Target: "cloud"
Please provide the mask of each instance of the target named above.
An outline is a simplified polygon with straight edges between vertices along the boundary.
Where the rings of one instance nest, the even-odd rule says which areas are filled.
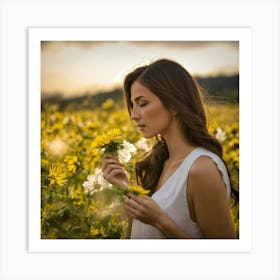
[[[191,49],[208,47],[212,45],[222,45],[227,46],[233,48],[238,48],[240,42],[236,41],[42,41],[41,44],[42,51],[52,47],[53,48],[59,48],[59,47],[75,45],[84,48],[92,48],[107,44],[116,44],[125,43],[129,45],[139,46],[139,47],[143,46],[144,47],[155,46],[171,48],[184,49]]]
[[[208,47],[212,45],[217,45],[221,44],[231,46],[237,46],[239,42],[233,41],[133,41],[129,42],[128,43],[141,46],[141,45],[146,46],[155,46],[157,45],[163,47],[171,47],[181,49],[188,49],[201,48]]]

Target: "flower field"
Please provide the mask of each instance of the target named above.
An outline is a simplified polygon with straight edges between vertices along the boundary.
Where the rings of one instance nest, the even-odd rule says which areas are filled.
[[[116,128],[120,129],[123,141],[119,148],[120,160],[126,164],[126,168],[132,187],[135,183],[134,162],[150,148],[152,140],[147,141],[141,137],[141,133],[130,119],[126,110],[122,104],[115,104],[111,99],[107,99],[99,108],[91,110],[76,110],[70,109],[59,111],[57,105],[42,104],[41,119],[41,239],[92,239],[99,238],[106,239],[125,238],[127,220],[122,206],[123,202],[123,190],[109,184],[102,176],[101,168],[103,151],[96,144],[96,139],[100,139],[100,135]],[[239,132],[238,105],[212,105],[207,107],[209,112],[209,130],[223,144],[224,156],[234,180],[238,187],[239,169]],[[239,233],[238,204],[231,208],[236,232]],[[141,192],[137,185],[132,191]]]

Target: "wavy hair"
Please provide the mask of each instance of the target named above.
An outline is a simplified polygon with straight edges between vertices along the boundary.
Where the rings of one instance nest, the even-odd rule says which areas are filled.
[[[161,101],[164,107],[168,110],[174,110],[177,114],[182,132],[186,139],[193,144],[207,149],[218,155],[222,159],[223,156],[222,147],[218,140],[209,134],[207,127],[207,120],[204,107],[202,92],[197,82],[189,73],[189,72],[178,63],[167,59],[160,59],[149,65],[137,68],[126,76],[124,80],[124,90],[128,112],[131,116],[132,105],[131,100],[131,86],[136,80],[156,95]],[[156,187],[163,168],[164,162],[169,157],[167,146],[164,140],[156,137],[156,143],[148,154],[141,160],[137,162],[135,167],[137,180],[144,188],[149,189],[153,191]],[[233,199],[238,202],[238,192],[231,186]]]

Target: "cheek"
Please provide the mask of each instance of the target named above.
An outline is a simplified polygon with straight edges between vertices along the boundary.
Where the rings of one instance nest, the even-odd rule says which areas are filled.
[[[151,108],[147,108],[144,113],[145,118],[153,120],[154,119],[158,117],[159,113],[159,111],[157,107],[149,107]]]
[[[161,106],[163,105],[155,105],[155,106],[147,108],[145,111],[145,118],[148,119],[153,122],[159,122],[157,121],[164,122],[170,119],[171,118],[171,114],[166,110]]]

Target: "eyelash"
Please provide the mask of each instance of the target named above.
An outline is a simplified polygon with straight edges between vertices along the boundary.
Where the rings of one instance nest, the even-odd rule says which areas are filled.
[[[140,107],[144,107],[149,103],[147,102],[142,102],[144,103],[139,103],[138,106]],[[134,106],[132,102],[131,104],[131,108],[132,110]]]

